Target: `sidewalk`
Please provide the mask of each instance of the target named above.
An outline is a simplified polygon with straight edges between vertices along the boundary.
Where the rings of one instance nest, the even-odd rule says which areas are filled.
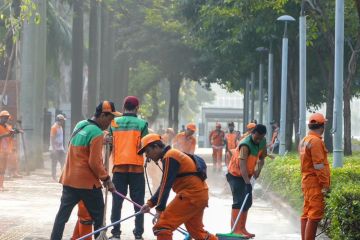
[[[45,160],[45,169],[40,169],[32,172],[30,176],[12,181],[5,181],[5,187],[9,190],[4,192],[0,193],[0,240],[17,240],[21,239],[32,240],[40,240],[49,239],[54,219],[60,203],[61,187],[59,183],[52,181],[50,171],[50,160]],[[248,231],[256,233],[256,239],[269,240],[296,240],[300,239],[298,223],[290,220],[267,201],[260,199],[261,194],[257,186],[254,192],[254,200],[253,207],[249,210]],[[225,233],[230,231],[230,216],[232,200],[231,194],[223,173],[213,173],[210,165],[208,172],[209,172],[209,177],[208,181],[210,192],[209,208],[206,209],[204,217],[204,224],[206,229],[213,233]],[[70,219],[66,226],[64,234],[64,239],[70,239],[76,219],[77,208],[75,207]],[[134,220],[127,220],[122,226],[123,235],[122,239],[133,239],[132,231],[134,224]],[[155,239],[152,233],[151,215],[145,215],[145,232],[143,236],[146,239]],[[125,201],[123,207],[123,216],[128,216],[133,214],[133,208],[131,204]],[[209,161],[211,160],[211,151],[208,149],[198,149],[197,152]],[[110,196],[107,210],[107,223],[110,223],[111,196]],[[183,239],[182,234],[176,232],[173,239]],[[146,200],[150,196],[147,191]],[[172,200],[172,194],[168,200]],[[111,236],[109,230],[107,235]]]

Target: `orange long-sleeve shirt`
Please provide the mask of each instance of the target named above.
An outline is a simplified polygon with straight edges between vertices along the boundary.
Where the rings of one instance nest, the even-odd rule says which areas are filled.
[[[330,187],[330,170],[329,163],[327,157],[327,150],[321,136],[311,130],[308,135],[300,142],[299,149],[301,163],[302,183],[302,187],[305,188],[315,187],[328,188]]]
[[[105,180],[109,177],[103,164],[102,150],[103,146],[103,132],[93,120],[85,120],[78,123],[75,128],[74,131],[86,125],[83,129],[76,134],[71,140],[64,169],[61,176],[60,181],[63,185],[83,189],[92,189],[101,187],[100,180]]]
[[[9,153],[13,151],[14,145],[14,140],[12,136],[5,136],[11,132],[13,130],[11,125],[6,123],[5,125],[1,125],[0,123],[0,136],[4,136],[6,137],[4,137],[0,138],[0,153]]]
[[[210,142],[212,146],[218,147],[222,147],[224,145],[224,141],[225,135],[224,131],[220,130],[221,131],[215,130],[214,130],[210,133],[209,138]]]

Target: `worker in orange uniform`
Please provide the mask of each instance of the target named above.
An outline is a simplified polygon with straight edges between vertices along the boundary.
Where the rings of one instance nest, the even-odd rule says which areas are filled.
[[[56,171],[57,163],[59,163],[62,170],[64,165],[65,159],[64,137],[63,127],[66,119],[63,114],[58,114],[55,118],[55,123],[52,125],[50,133],[50,142],[51,152],[50,156],[52,161],[51,164],[51,168],[52,180],[57,181],[56,175]]]
[[[225,143],[226,149],[225,162],[227,167],[232,156],[231,149],[235,149],[237,145],[237,139],[238,135],[236,131],[234,131],[235,125],[234,127],[234,122],[230,122],[228,123],[228,127],[229,133],[228,131],[225,135]]]
[[[259,177],[261,170],[264,164],[265,157],[267,156],[266,147],[266,141],[265,137],[267,129],[264,125],[258,123],[252,131],[252,133],[242,140],[236,150],[232,150],[233,154],[228,167],[228,172],[226,176],[232,192],[233,200],[231,219],[231,228],[233,226],[238,214],[248,192],[249,196],[244,206],[243,212],[240,213],[240,219],[235,229],[234,233],[243,235],[247,238],[255,237],[255,234],[250,233],[246,230],[246,226],[248,211],[252,204],[252,187],[250,180],[252,177],[257,178]]]
[[[13,138],[16,132],[8,122],[10,115],[8,111],[5,110],[0,112],[0,191],[4,191],[4,187],[3,185],[5,173],[7,166],[8,159],[10,155],[13,150]]]
[[[304,197],[303,213],[301,217],[301,232],[302,240],[315,240],[316,232],[319,221],[323,218],[324,214],[325,203],[324,198],[330,187],[330,169],[327,157],[327,150],[323,141],[322,138],[326,121],[327,121],[323,115],[319,113],[315,113],[310,116],[308,124],[309,131],[307,136],[300,142],[299,149],[301,162],[302,184],[302,189]]]
[[[272,133],[272,137],[271,141],[268,146],[269,148],[269,152],[272,153],[278,153],[279,149],[279,143],[280,143],[278,138],[279,132],[279,128],[278,124],[274,119],[272,122],[271,120]]]
[[[196,140],[194,136],[193,136],[196,130],[196,126],[194,123],[190,123],[186,125],[186,128],[185,132],[181,132],[175,136],[174,140],[173,141],[173,146],[174,148],[186,153],[193,154],[194,154],[196,145]]]
[[[165,145],[170,145],[171,147],[174,137],[175,137],[175,133],[173,129],[174,128],[167,128],[164,134],[161,135],[162,141],[163,141]]]
[[[19,178],[23,177],[19,174],[19,153],[17,149],[17,141],[16,134],[14,134],[12,137],[12,148],[8,156],[8,160],[7,167],[8,174],[10,178]],[[23,133],[23,131],[13,127],[12,123],[7,122],[7,124],[11,126],[15,133],[19,133]],[[12,116],[10,114],[9,119],[10,120],[12,120]]]
[[[124,99],[123,110],[123,116],[115,118],[114,122],[111,126],[111,131],[113,138],[113,149],[112,153],[113,157],[113,181],[118,192],[127,195],[128,187],[130,191],[130,198],[142,206],[144,204],[145,192],[144,163],[144,159],[143,155],[138,155],[138,152],[141,146],[141,139],[148,134],[148,123],[137,116],[140,105],[138,97],[132,96],[128,96]],[[115,222],[121,219],[122,206],[124,199],[113,194],[112,210],[111,215],[111,223]],[[142,214],[135,217],[135,228],[133,229],[133,233],[136,239],[143,239],[142,235],[144,231],[144,217]],[[116,240],[120,239],[121,232],[120,228],[120,224],[116,224],[111,231],[112,235],[111,239]],[[134,206],[135,213],[141,208]]]
[[[68,152],[66,162],[60,178],[60,182],[63,186],[60,207],[56,216],[51,235],[50,240],[61,240],[62,238],[65,225],[68,220],[75,205],[82,201],[94,222],[94,231],[102,226],[104,213],[104,201],[103,197],[101,180],[104,186],[111,192],[116,189],[104,166],[102,152],[104,140],[103,130],[107,129],[115,116],[122,115],[115,111],[115,107],[113,103],[108,101],[103,101],[97,107],[94,115],[91,119],[80,121],[75,127],[70,139]],[[94,236],[98,237],[99,233]]]
[[[240,138],[240,142],[248,136],[251,135],[251,134],[253,130],[256,126],[256,123],[251,122],[249,123],[248,123],[246,127],[247,129],[247,130]]]
[[[209,197],[207,184],[196,174],[197,169],[193,159],[179,150],[164,145],[159,135],[155,134],[150,134],[142,139],[142,147],[139,152],[140,154],[145,153],[147,157],[156,162],[162,161],[164,171],[162,177],[161,185],[156,192],[141,209],[142,212],[149,212],[152,207],[155,207],[156,213],[153,222],[156,222],[153,228],[153,231],[158,240],[171,240],[173,231],[184,223],[192,238],[197,239],[205,239],[214,240],[218,238],[204,230],[202,220],[205,207],[207,207]],[[175,198],[166,206],[171,187],[176,194]]]
[[[213,152],[212,154],[214,170],[216,170],[220,171],[222,166],[222,154],[225,141],[225,135],[224,131],[221,130],[221,125],[220,123],[216,123],[216,129],[211,132],[209,136],[209,141],[212,147]]]

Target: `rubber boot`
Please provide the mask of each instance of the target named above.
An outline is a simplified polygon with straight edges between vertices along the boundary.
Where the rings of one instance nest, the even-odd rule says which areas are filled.
[[[246,237],[251,238],[255,237],[255,234],[250,233],[247,231],[245,225],[246,227],[247,216],[248,212],[246,211],[247,212],[242,212],[240,216],[240,220],[241,234],[242,234]]]
[[[305,233],[306,227],[308,220],[307,218],[302,218],[301,221],[301,239],[304,240],[305,240]]]
[[[156,235],[157,239],[158,240],[171,240],[173,239],[171,234],[165,234],[167,233],[163,234],[165,233],[160,233]]]
[[[79,232],[80,236],[83,236],[92,232],[93,224],[92,225],[93,221],[92,220],[88,221],[86,221],[78,220],[80,221],[79,226]],[[92,240],[92,237],[91,236],[85,239],[86,240]]]
[[[80,219],[78,219],[74,228],[73,234],[71,238],[71,240],[75,240],[81,237],[79,231],[79,229]]]
[[[315,221],[308,219],[305,232],[305,240],[315,240],[316,234],[318,223],[320,221]]]

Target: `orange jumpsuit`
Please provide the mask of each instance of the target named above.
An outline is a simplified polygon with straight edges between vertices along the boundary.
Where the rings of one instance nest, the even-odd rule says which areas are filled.
[[[238,136],[236,132],[234,131],[225,134],[226,148],[226,153],[225,160],[227,167],[228,165],[232,155],[231,152],[232,149],[236,149],[237,143],[237,138]]]
[[[190,157],[178,150],[169,148],[169,146],[164,149],[163,154],[162,161],[164,168],[161,184],[157,191],[146,203],[151,207],[156,206],[157,211],[161,211],[159,219],[153,228],[154,233],[157,237],[158,240],[172,240],[172,232],[182,224],[184,223],[192,238],[197,239],[204,239],[215,240],[218,238],[204,230],[203,219],[204,208],[207,207],[209,198],[208,191],[208,187],[205,181],[202,181],[198,176],[192,175],[177,177],[178,174],[196,172],[196,166],[194,162]],[[175,198],[166,206],[171,187],[176,194]]]
[[[325,205],[324,204],[324,197],[321,189],[330,187],[330,169],[327,157],[327,150],[323,141],[320,135],[312,131],[310,131],[308,135],[300,142],[299,149],[301,162],[302,184],[302,189],[304,196],[304,201],[302,219],[309,219],[313,221],[319,221],[323,218]]]
[[[186,137],[185,132],[180,132],[182,133],[177,134],[174,139],[173,142],[173,146],[174,148],[186,153],[193,154],[195,153],[196,140],[194,136],[187,136]]]
[[[222,154],[224,143],[224,139],[225,135],[224,131],[220,130],[221,131],[215,130],[213,130],[210,134],[209,138],[210,140],[211,146],[212,144],[213,154],[212,153],[214,168],[219,169],[217,170],[221,169],[222,161]]]
[[[0,189],[4,188],[3,187],[3,183],[8,159],[13,150],[13,137],[8,135],[12,130],[12,126],[6,123],[5,125],[0,124]]]

